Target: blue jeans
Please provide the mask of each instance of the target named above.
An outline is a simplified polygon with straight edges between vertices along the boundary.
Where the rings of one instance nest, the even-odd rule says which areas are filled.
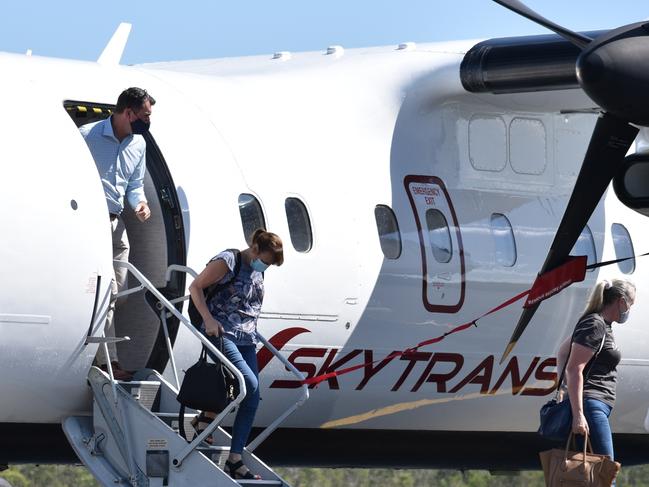
[[[239,405],[232,431],[231,453],[241,454],[248,440],[258,406],[260,397],[259,392],[258,369],[256,353],[256,347],[253,345],[236,345],[224,335],[223,346],[223,350],[224,354],[242,374],[244,378],[246,386],[246,396]],[[218,347],[218,343],[216,337],[208,336],[211,342]],[[216,361],[218,359],[208,352],[211,358]]]
[[[584,405],[584,415],[588,423],[590,434],[590,439],[594,453],[608,455],[613,461],[614,455],[613,442],[609,419],[612,409],[610,406],[599,400],[591,398],[584,397],[583,403]],[[580,437],[578,442],[579,448],[583,448],[583,439]]]

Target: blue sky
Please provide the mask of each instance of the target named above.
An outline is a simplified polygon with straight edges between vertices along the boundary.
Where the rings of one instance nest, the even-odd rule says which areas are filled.
[[[283,50],[293,51],[324,50],[328,45],[339,44],[349,48],[393,44],[408,41],[423,42],[543,33],[543,29],[488,0],[329,0],[321,2],[306,0],[229,0],[108,0],[5,0],[0,3],[0,51],[23,52],[32,48],[34,55],[95,60],[119,23],[125,21],[134,25],[122,62],[127,63],[262,54]],[[649,18],[649,0],[528,0],[527,4],[554,21],[576,30],[588,30],[613,27]]]

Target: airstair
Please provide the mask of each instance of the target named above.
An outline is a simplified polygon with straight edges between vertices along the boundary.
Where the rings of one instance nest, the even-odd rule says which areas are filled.
[[[162,486],[218,487],[243,485],[291,487],[253,453],[255,448],[309,397],[306,385],[301,388],[301,397],[245,447],[242,460],[253,474],[258,474],[262,480],[233,480],[223,468],[229,454],[231,437],[220,425],[224,418],[233,411],[246,395],[244,377],[174,306],[190,298],[185,296],[172,300],[166,299],[132,264],[115,261],[115,265],[125,267],[140,282],[140,286],[121,292],[119,296],[147,289],[155,299],[155,306],[160,315],[176,384],[171,383],[155,370],[145,369],[138,371],[130,382],[115,381],[109,366],[107,374],[95,366],[89,371],[88,382],[93,394],[93,416],[70,416],[63,421],[64,432],[79,458],[101,484],[107,486],[155,487]],[[190,423],[197,411],[189,410],[185,413],[185,431],[190,437],[185,439],[180,435],[178,421],[179,404],[176,399],[179,382],[166,320],[173,315],[195,335],[196,339],[222,360],[238,379],[240,393],[196,439]],[[267,341],[259,335],[260,340],[300,381],[304,376]],[[174,265],[167,270],[167,281],[172,272],[185,272],[195,277],[196,273],[190,268]],[[107,339],[100,340],[108,357]],[[213,440],[211,445],[204,441],[211,433]]]

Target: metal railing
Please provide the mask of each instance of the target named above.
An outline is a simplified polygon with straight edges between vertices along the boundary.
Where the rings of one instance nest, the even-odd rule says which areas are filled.
[[[309,396],[308,386],[305,384],[301,384],[302,394],[294,404],[269,425],[252,441],[246,447],[250,452],[254,451],[272,432],[276,430],[283,421],[308,400]],[[258,338],[269,351],[275,356],[301,381],[307,377],[302,373],[268,341],[259,332],[255,332]]]
[[[180,385],[176,364],[166,319],[171,315],[178,319],[190,332],[232,372],[239,382],[239,394],[222,412],[217,415],[203,432],[198,435],[179,453],[172,460],[172,464],[175,468],[179,468],[186,457],[204,441],[220,424],[223,420],[246,397],[246,387],[243,375],[184,315],[176,309],[175,305],[191,298],[187,295],[168,301],[153,284],[134,266],[128,262],[114,260],[114,266],[125,268],[139,281],[140,285],[118,293],[117,298],[146,289],[152,293],[157,299],[166,343],[177,388],[179,389]],[[279,425],[310,397],[307,385],[301,385],[302,393],[298,400],[262,431],[246,448],[250,453],[279,427]],[[306,378],[273,345],[257,332],[257,337],[268,350],[284,364],[286,368],[300,380]],[[191,275],[194,279],[198,274],[189,267],[177,265],[169,265],[165,275],[168,283],[172,272],[182,272]],[[115,382],[110,365],[107,369],[116,399]],[[103,343],[104,350],[110,364],[110,359],[107,344]]]
[[[251,442],[245,448],[250,452],[254,451],[272,432],[276,430],[283,421],[308,400],[309,396],[308,386],[303,383],[301,387],[302,393],[295,403],[291,405],[288,409],[269,425]],[[256,336],[269,351],[282,362],[287,369],[301,381],[305,379],[305,375],[301,372],[268,341],[257,331]],[[188,274],[195,278],[199,275],[189,267],[175,264],[169,266],[165,275],[165,280],[169,282],[172,272],[180,272]],[[176,304],[190,299],[190,295],[185,295],[167,302],[171,304]],[[191,329],[196,334],[197,330],[184,316],[182,322]],[[174,359],[172,362],[173,372],[178,384],[178,377]],[[170,340],[167,341],[170,357],[174,354],[171,345]],[[163,322],[163,327],[166,328],[166,318]],[[168,337],[168,330],[165,329],[165,337]]]
[[[152,293],[165,308],[191,331],[206,348],[221,360],[224,365],[232,372],[239,382],[239,394],[222,412],[218,414],[205,430],[192,441],[178,454],[172,460],[172,465],[177,468],[180,467],[184,459],[210,435],[219,425],[225,417],[228,414],[245,398],[246,392],[245,382],[243,376],[239,370],[185,317],[174,307],[138,269],[128,262],[114,260],[114,266],[126,268],[140,283],[141,285],[124,292],[129,294],[145,288]],[[173,352],[170,348],[170,357]]]

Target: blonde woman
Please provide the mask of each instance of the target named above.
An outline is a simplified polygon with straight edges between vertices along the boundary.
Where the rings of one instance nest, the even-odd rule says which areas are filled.
[[[592,292],[585,310],[578,322],[572,336],[566,339],[560,347],[558,355],[558,371],[567,362],[565,377],[573,418],[572,433],[583,435],[588,434],[595,454],[605,454],[614,460],[614,452],[609,417],[614,406],[616,396],[617,366],[621,359],[621,354],[616,345],[612,329],[612,322],[622,323],[626,322],[635,299],[635,286],[629,281],[618,279],[598,283]]]

